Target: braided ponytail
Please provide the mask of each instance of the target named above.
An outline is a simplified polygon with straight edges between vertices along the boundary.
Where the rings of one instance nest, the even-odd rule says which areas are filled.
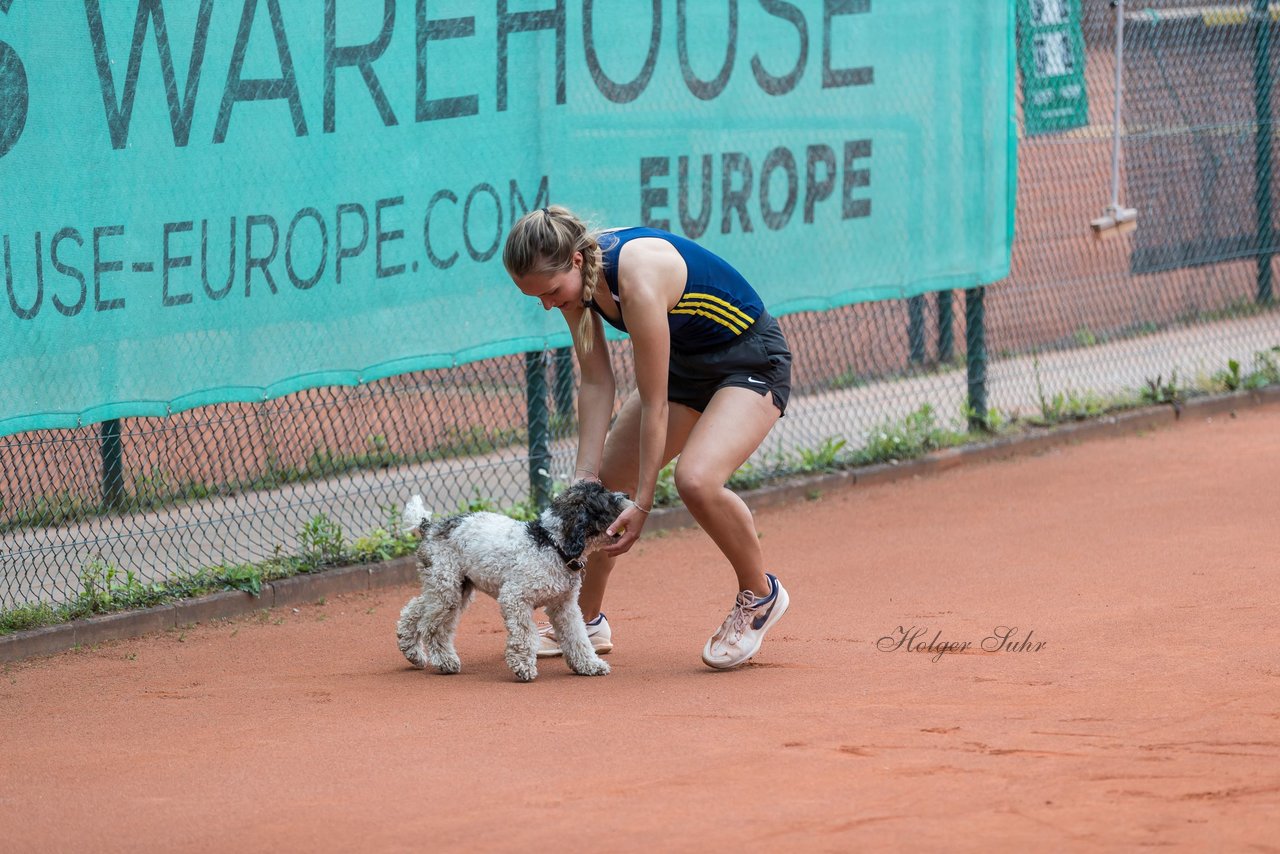
[[[577,251],[581,251],[583,260],[581,270],[584,302],[591,302],[602,279],[602,253],[595,235],[584,228]],[[582,343],[583,352],[589,353],[593,347],[595,325],[597,321],[594,310],[584,310],[579,323],[579,339]]]
[[[582,294],[584,302],[592,301],[601,279],[602,257],[596,234],[579,218],[564,206],[552,205],[526,213],[513,226],[504,247],[503,264],[511,277],[523,276],[531,273],[544,274],[566,271],[572,267],[575,253],[582,253]],[[594,339],[595,313],[589,309],[583,312],[577,335],[583,352],[590,352]]]

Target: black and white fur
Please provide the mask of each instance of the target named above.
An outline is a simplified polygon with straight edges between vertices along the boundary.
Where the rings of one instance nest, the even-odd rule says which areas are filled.
[[[556,497],[536,521],[522,522],[497,513],[479,511],[433,521],[416,495],[404,511],[405,522],[419,531],[424,539],[417,553],[422,592],[403,607],[397,629],[399,648],[414,666],[434,665],[445,675],[460,672],[461,663],[453,643],[460,618],[477,588],[497,599],[507,629],[506,662],[519,681],[535,680],[539,635],[533,617],[534,608],[545,608],[569,667],[578,675],[607,675],[610,667],[595,652],[587,636],[578,600],[585,556],[612,539],[605,530],[631,502],[625,494],[609,491],[598,482],[580,481]]]

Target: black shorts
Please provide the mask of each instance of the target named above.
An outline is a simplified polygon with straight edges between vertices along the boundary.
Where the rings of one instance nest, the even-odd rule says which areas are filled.
[[[679,352],[672,348],[668,380],[668,400],[703,412],[716,392],[726,386],[747,388],[762,395],[769,393],[780,413],[785,415],[791,387],[791,355],[787,342],[777,321],[770,315],[764,313],[749,330],[721,349],[694,354]]]

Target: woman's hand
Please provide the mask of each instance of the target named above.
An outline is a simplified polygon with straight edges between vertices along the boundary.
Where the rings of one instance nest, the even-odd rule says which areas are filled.
[[[632,504],[617,517],[607,530],[608,535],[619,537],[612,544],[602,547],[601,551],[613,558],[626,553],[639,538],[648,514],[637,505]]]

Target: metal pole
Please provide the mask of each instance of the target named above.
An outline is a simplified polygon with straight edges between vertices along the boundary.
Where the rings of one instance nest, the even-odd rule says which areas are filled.
[[[909,360],[911,364],[918,365],[923,364],[926,356],[925,351],[924,320],[924,298],[919,296],[908,298],[908,328]]]
[[[573,423],[574,413],[574,372],[571,348],[559,348],[554,351],[554,361],[555,369],[554,376],[553,395],[556,413],[561,416],[562,422],[567,425]]]
[[[1259,304],[1269,303],[1273,297],[1272,251],[1273,233],[1271,202],[1272,164],[1272,128],[1271,97],[1273,82],[1270,63],[1271,24],[1268,0],[1253,0],[1251,15],[1254,27],[1254,61],[1253,76],[1256,128],[1255,135],[1255,198],[1257,245],[1258,249],[1256,299]]]
[[[954,342],[953,319],[953,294],[950,290],[937,292],[936,299],[938,330],[938,338],[937,349],[939,362],[944,363],[950,362],[953,358]]]
[[[986,378],[987,356],[985,334],[984,287],[965,290],[967,386],[968,384],[969,426],[971,430],[987,430],[987,397]]]
[[[121,433],[121,426],[118,418],[102,422],[100,426],[100,434],[102,465],[102,494],[105,507],[114,510],[122,509],[125,504]]]
[[[1110,205],[1112,211],[1119,210],[1120,160],[1123,89],[1123,42],[1124,20],[1124,0],[1113,0],[1112,4],[1116,9],[1116,31],[1114,89],[1113,140],[1111,163],[1112,191]]]
[[[543,351],[525,353],[529,460],[530,496],[536,508],[540,511],[549,505],[552,481],[550,472],[551,462],[550,446],[549,413],[547,402],[547,387],[546,364]]]

